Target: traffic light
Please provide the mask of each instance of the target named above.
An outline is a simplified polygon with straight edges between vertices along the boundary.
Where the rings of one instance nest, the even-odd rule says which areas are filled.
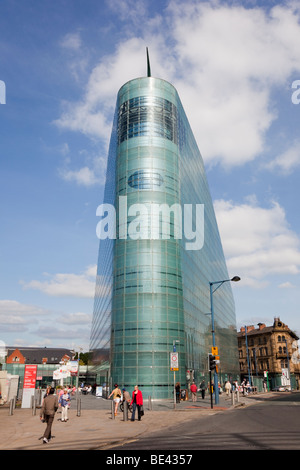
[[[216,356],[215,356],[211,354],[209,354],[209,370],[211,371],[216,369]]]

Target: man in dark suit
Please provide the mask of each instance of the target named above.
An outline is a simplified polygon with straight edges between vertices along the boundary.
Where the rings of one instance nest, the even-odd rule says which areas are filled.
[[[40,418],[41,420],[45,420],[47,424],[47,426],[44,433],[43,439],[43,443],[48,443],[51,438],[51,430],[55,414],[58,408],[58,398],[55,394],[54,396],[54,391],[55,391],[53,387],[51,387],[48,394],[44,399],[42,405],[40,413]]]

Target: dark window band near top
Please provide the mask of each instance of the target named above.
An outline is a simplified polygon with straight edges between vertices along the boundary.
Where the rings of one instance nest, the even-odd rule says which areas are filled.
[[[169,101],[163,98],[142,96],[142,97],[133,98],[125,102],[119,107],[118,120],[118,144],[130,138],[144,136],[156,136],[168,139],[176,144],[178,143],[178,121],[177,108]]]

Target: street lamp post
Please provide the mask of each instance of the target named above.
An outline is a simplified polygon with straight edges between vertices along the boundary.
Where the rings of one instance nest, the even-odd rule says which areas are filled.
[[[240,277],[236,276],[235,276],[231,279],[225,279],[227,280],[209,282],[210,288],[210,295],[211,311],[212,333],[212,337],[213,347],[216,347],[215,335],[214,314],[213,295],[216,290],[222,285],[226,282],[232,282],[230,281],[236,282],[240,281]],[[215,403],[218,404],[219,402],[218,376],[216,369],[214,371],[214,385],[215,399]],[[216,285],[217,285],[214,289],[212,287]]]
[[[82,351],[82,348],[80,347],[78,347],[78,352],[77,365],[76,382],[76,401],[77,409],[78,411],[79,393],[78,389],[79,387],[79,369],[80,355],[80,351]],[[76,348],[70,352],[74,353],[74,357],[75,357],[77,350],[76,352]]]
[[[248,377],[250,385],[253,385],[251,378],[251,371],[250,358],[248,345],[247,330],[247,326],[245,326],[245,341],[246,347],[247,359],[248,373]]]

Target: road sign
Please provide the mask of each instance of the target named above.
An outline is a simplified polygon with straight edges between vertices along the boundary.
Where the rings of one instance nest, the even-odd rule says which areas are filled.
[[[178,359],[178,353],[176,352],[172,352],[170,356],[170,369],[173,371],[179,370]]]

